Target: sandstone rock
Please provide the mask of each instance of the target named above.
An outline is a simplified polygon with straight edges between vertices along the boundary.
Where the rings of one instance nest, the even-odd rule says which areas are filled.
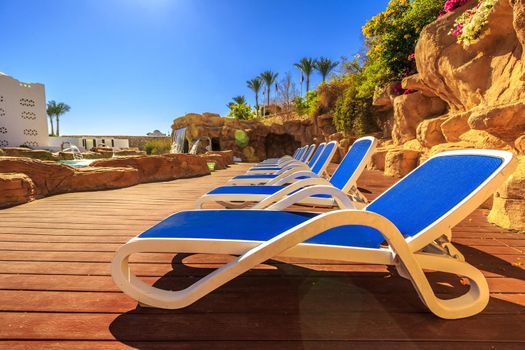
[[[403,144],[403,149],[417,151],[422,153],[428,151],[428,148],[426,148],[416,139],[412,139],[414,140],[407,141],[407,142]]]
[[[113,152],[114,154],[114,156],[121,156],[140,155],[146,155],[146,153],[145,151],[141,151],[138,149],[124,149],[120,150],[117,150]]]
[[[493,135],[485,131],[481,130],[470,130],[460,136],[460,140],[472,144],[474,148],[485,149],[500,149],[504,150],[513,151],[513,147],[504,141]]]
[[[484,130],[499,137],[513,140],[519,136],[525,129],[525,102],[519,102],[506,105],[474,110],[467,121],[471,129]]]
[[[392,137],[395,144],[399,145],[416,137],[416,129],[419,123],[425,119],[432,118],[441,115],[446,112],[446,105],[441,99],[434,97],[433,98],[425,96],[420,92],[399,96],[394,99],[394,121],[392,133]]]
[[[5,156],[5,151],[4,153],[3,149],[0,149],[0,157]]]
[[[501,227],[519,230],[525,230],[525,157],[519,157],[518,162],[518,166],[514,172],[498,190],[494,196],[494,201],[492,209],[488,217],[489,221]]]
[[[233,151],[229,150],[227,151],[210,151],[206,153],[210,154],[214,154],[222,156],[226,165],[230,165],[234,163],[233,156],[234,158],[234,154]]]
[[[71,184],[69,190],[70,192],[103,190],[120,188],[132,186],[139,183],[139,175],[137,169],[129,167],[125,168],[109,167],[84,167],[76,169],[71,180]]]
[[[448,35],[454,21],[467,8],[475,6],[476,2],[472,2],[462,9],[441,17],[425,27],[421,33],[415,52],[418,73],[415,84],[419,90],[426,91],[446,101],[452,113],[465,112],[479,107],[503,105],[525,99],[525,90],[523,82],[524,65],[520,62],[522,55],[521,43],[517,32],[524,32],[522,27],[513,27],[513,11],[518,17],[521,6],[521,1],[512,2],[513,6],[509,0],[497,1],[479,40],[475,43],[467,47],[458,44],[455,37]]]
[[[385,158],[388,151],[388,149],[386,148],[381,148],[377,147],[371,157],[371,160],[367,167],[372,170],[377,170],[384,171],[385,169]]]
[[[439,153],[447,151],[459,150],[475,148],[473,144],[467,142],[461,141],[459,142],[445,143],[437,145],[431,148],[429,152],[428,151],[428,156],[430,157]]]
[[[27,175],[33,182],[35,186],[35,197],[43,197],[52,194],[63,193],[68,191],[70,187],[70,181],[75,171],[73,168],[53,162],[37,160],[28,158],[14,157],[0,157],[0,171],[3,173],[21,173]]]
[[[520,155],[525,155],[525,134],[516,139],[514,145],[516,149]]]
[[[169,181],[174,179],[181,178],[205,175],[209,174],[206,160],[196,155],[182,154],[170,154],[159,156],[130,156],[99,160],[92,163],[91,166],[96,167],[131,167],[138,170],[139,178],[139,182]]]
[[[10,147],[5,149],[4,147],[3,152],[5,156],[16,157],[26,157],[34,159],[47,160],[55,160],[55,158],[51,152],[44,150],[35,150],[27,148],[21,147]]]
[[[468,123],[468,119],[471,113],[459,113],[461,114],[450,115],[441,125],[441,130],[446,142],[456,142],[460,141],[459,136],[464,133],[470,130]]]
[[[31,179],[27,175],[18,173],[0,173],[0,208],[5,208],[25,203],[34,199],[36,189]]]
[[[441,126],[443,122],[447,120],[447,117],[440,117],[424,120],[417,126],[416,134],[418,140],[422,146],[430,148],[440,143],[446,142],[441,130]]]
[[[384,174],[387,176],[398,177],[402,177],[406,175],[411,171],[417,167],[420,155],[420,152],[410,150],[398,149],[391,149],[386,153],[385,160],[385,165]]]

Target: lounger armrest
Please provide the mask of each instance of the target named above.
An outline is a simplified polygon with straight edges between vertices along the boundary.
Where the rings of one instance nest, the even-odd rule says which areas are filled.
[[[338,205],[342,209],[356,209],[349,197],[339,189],[334,187],[331,185],[317,185],[304,188],[293,194],[284,198],[276,203],[272,205],[267,208],[269,210],[282,210],[307,198],[313,195],[320,194],[327,194],[332,196]]]
[[[300,177],[315,178],[319,178],[319,176],[311,171],[293,168],[279,175],[275,178],[271,180],[266,184],[270,185],[274,185],[279,186],[294,182]]]

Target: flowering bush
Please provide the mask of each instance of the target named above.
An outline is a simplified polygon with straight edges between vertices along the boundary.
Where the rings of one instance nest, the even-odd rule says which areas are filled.
[[[451,12],[457,8],[462,6],[471,0],[447,0],[444,5],[443,9],[445,13]]]
[[[487,23],[488,16],[490,15],[497,0],[480,0],[475,7],[466,11],[456,19],[451,30],[450,30],[449,34],[457,37],[457,42],[466,46],[470,45],[471,43],[479,38],[483,29]]]

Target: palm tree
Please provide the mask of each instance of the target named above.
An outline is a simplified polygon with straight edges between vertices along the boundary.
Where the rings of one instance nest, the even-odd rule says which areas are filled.
[[[317,69],[320,73],[322,77],[322,81],[325,82],[326,78],[334,68],[336,68],[339,63],[340,62],[334,61],[333,61],[328,58],[320,57],[315,63],[315,69]]]
[[[270,104],[270,96],[271,88],[272,84],[274,84],[277,78],[278,74],[271,71],[272,70],[267,70],[260,74],[260,78],[265,84],[267,88],[267,106],[271,105]]]
[[[232,98],[232,102],[228,103],[227,107],[228,106],[231,109],[233,105],[237,105],[246,104],[246,100],[245,96],[243,96],[239,95]]]
[[[310,76],[313,71],[315,67],[315,62],[314,58],[304,57],[299,62],[294,64],[294,66],[301,70],[304,75],[306,79],[306,92],[310,91],[309,90],[310,84]]]
[[[64,114],[70,110],[70,106],[62,102],[58,103],[57,104],[54,100],[50,100],[47,105],[48,115],[50,110],[51,111],[51,115],[54,115],[56,119],[56,135],[58,136],[60,135],[59,126],[59,122],[60,116]],[[53,128],[52,131],[53,133]]]
[[[56,102],[54,101],[49,101],[47,105],[47,107],[46,112],[49,118],[50,123],[51,127],[51,136],[54,136],[54,129],[53,116],[55,115],[55,111],[54,107],[56,106]]]
[[[258,77],[247,81],[247,87],[251,89],[255,94],[255,106],[257,112],[259,109],[258,96],[261,86],[262,88],[262,83],[261,78]]]

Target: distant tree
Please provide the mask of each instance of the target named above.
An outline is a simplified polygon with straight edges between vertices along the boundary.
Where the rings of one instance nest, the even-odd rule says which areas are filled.
[[[53,118],[55,114],[54,106],[56,106],[56,105],[55,101],[49,101],[47,105],[46,111],[49,118],[51,129],[51,136],[54,136],[54,125]]]
[[[277,78],[278,74],[271,71],[272,70],[267,70],[260,74],[260,79],[264,82],[267,89],[267,106],[271,105],[270,104],[270,96],[271,88],[272,84],[274,84]]]
[[[261,78],[258,77],[247,81],[247,87],[251,89],[255,94],[255,108],[258,112],[259,108],[259,104],[258,99],[259,92],[262,86],[262,83]]]
[[[335,69],[339,63],[340,62],[334,61],[333,61],[328,58],[320,57],[315,63],[315,69],[317,69],[320,73],[322,77],[322,80],[324,83],[327,77],[333,69]]]
[[[313,58],[305,57],[298,62],[293,65],[298,68],[303,74],[306,79],[306,92],[308,92],[310,87],[310,76],[313,71],[315,67],[315,61]]]
[[[277,98],[277,102],[282,106],[283,111],[288,112],[290,111],[293,104],[294,100],[298,95],[298,92],[295,84],[293,81],[291,72],[287,72],[278,84]]]
[[[52,117],[50,116],[54,115],[56,119],[56,135],[59,136],[60,134],[60,129],[59,125],[60,121],[60,116],[70,111],[70,106],[62,102],[58,103],[53,100],[52,100],[48,102],[47,107],[47,113],[50,117],[51,122],[52,120]],[[52,121],[51,123],[52,127],[52,134],[54,134],[53,126]]]

